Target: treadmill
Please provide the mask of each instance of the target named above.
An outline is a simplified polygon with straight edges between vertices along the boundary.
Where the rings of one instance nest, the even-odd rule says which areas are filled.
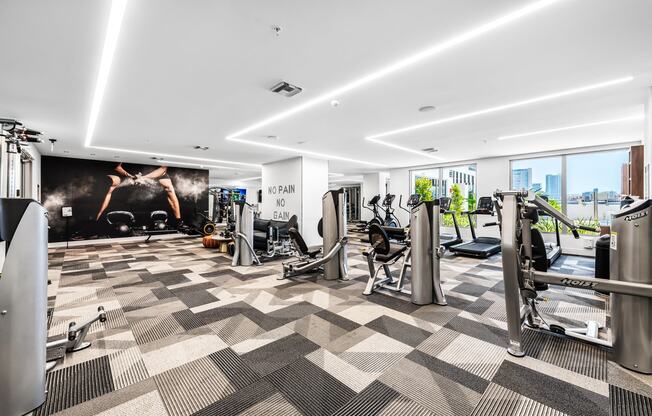
[[[477,209],[473,211],[467,211],[466,213],[469,219],[469,224],[472,237],[471,241],[465,242],[455,245],[450,246],[448,250],[458,255],[480,258],[487,258],[501,251],[501,239],[494,237],[476,237],[475,230],[472,220],[472,215],[487,215],[494,216],[494,202],[492,197],[481,197],[478,201]],[[485,226],[496,225],[500,225],[498,221],[493,223],[485,224]],[[497,211],[501,208],[496,207]]]
[[[451,246],[463,243],[463,241],[457,220],[455,212],[450,210],[451,198],[449,197],[439,197],[440,205],[440,210],[441,214],[446,215],[451,215],[455,231],[455,234],[440,233],[440,244],[448,250]]]
[[[554,221],[556,238],[556,245],[551,243],[545,243],[547,268],[550,268],[554,263],[562,254],[560,238],[559,225],[558,220],[553,217]],[[538,212],[539,216],[551,216],[544,211],[540,210]],[[540,197],[546,201],[549,200],[547,196],[542,196]]]

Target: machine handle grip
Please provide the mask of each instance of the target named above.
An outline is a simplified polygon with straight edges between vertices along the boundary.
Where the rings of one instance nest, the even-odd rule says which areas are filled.
[[[575,239],[579,239],[580,237],[579,233],[577,229],[573,228],[574,229],[571,229],[573,235]]]
[[[579,226],[578,228],[582,230],[587,231],[599,233],[599,230],[593,227],[583,226]]]
[[[491,223],[486,223],[483,225],[484,227],[495,226],[500,225],[496,222],[489,222]]]

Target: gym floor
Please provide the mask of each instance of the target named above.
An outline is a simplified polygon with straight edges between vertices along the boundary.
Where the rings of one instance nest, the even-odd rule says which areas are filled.
[[[109,312],[107,322],[94,324],[88,338],[93,342],[90,348],[70,355],[47,376],[48,400],[36,414],[79,415],[299,415],[652,415],[652,377],[629,372],[610,361],[606,349],[533,331],[526,331],[526,358],[513,358],[506,353],[505,316],[499,255],[485,261],[447,256],[441,267],[448,306],[416,306],[405,300],[380,294],[361,295],[369,272],[360,251],[365,245],[353,240],[349,256],[351,281],[326,281],[313,275],[294,280],[277,280],[282,266],[277,260],[258,267],[230,267],[230,258],[203,247],[198,239],[182,239],[51,249],[50,254],[50,305],[54,310],[49,330],[51,339],[62,336],[69,321],[92,314],[100,304]],[[546,292],[550,299],[542,308],[565,325],[578,325],[588,318],[609,323],[604,299],[580,288]],[[557,267],[564,273],[586,274],[591,270],[591,259],[563,258]]]

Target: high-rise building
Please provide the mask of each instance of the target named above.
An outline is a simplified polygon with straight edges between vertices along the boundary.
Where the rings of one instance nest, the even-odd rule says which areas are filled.
[[[532,185],[532,171],[531,167],[526,169],[512,169],[512,188],[516,190],[525,189],[530,189]]]
[[[561,201],[561,175],[559,174],[552,175],[551,173],[546,176],[546,183],[545,192],[549,198],[557,201]]]

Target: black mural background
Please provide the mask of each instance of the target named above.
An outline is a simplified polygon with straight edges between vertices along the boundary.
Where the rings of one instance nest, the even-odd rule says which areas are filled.
[[[102,161],[46,156],[42,156],[41,179],[42,192],[41,200],[49,215],[49,238],[51,242],[70,240],[101,238],[110,237],[112,228],[106,220],[106,213],[113,211],[128,211],[135,215],[135,229],[141,230],[151,225],[150,212],[157,210],[167,211],[169,226],[173,228],[177,226],[174,213],[168,200],[166,191],[157,180],[151,180],[144,184],[137,184],[125,180],[113,191],[111,201],[99,220],[95,220],[112,180],[107,175],[121,176],[114,170],[120,163],[115,161]],[[208,171],[167,166],[167,175],[172,181],[179,203],[182,221],[187,224],[191,223],[197,212],[205,212],[208,208]],[[160,166],[125,163],[121,166],[132,175],[146,175]],[[73,213],[66,232],[66,219],[62,217],[61,210],[62,206],[71,206]]]

